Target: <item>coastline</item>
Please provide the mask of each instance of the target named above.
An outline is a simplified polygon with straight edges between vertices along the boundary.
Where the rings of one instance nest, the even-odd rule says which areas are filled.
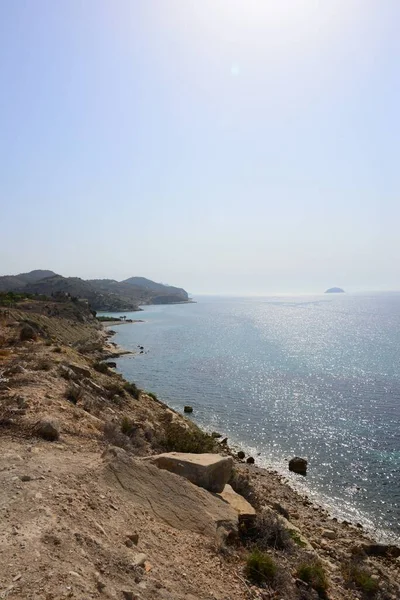
[[[394,544],[400,547],[400,539],[389,531],[379,529],[366,517],[363,524],[349,515],[343,515],[339,507],[335,507],[334,502],[326,501],[315,497],[311,489],[304,489],[307,485],[307,479],[297,475],[293,480],[288,469],[258,465],[250,466],[237,458],[237,453],[244,448],[239,442],[231,445],[229,443],[221,446],[221,451],[233,457],[237,466],[245,471],[257,487],[262,486],[269,490],[275,490],[275,503],[283,498],[287,500],[294,515],[299,515],[300,522],[309,520],[310,525],[314,523],[317,515],[319,524],[313,528],[315,548],[320,548],[318,541],[318,529],[332,527],[332,524],[344,538],[352,537],[354,542],[362,543],[367,540],[372,543],[389,544]],[[198,428],[207,433],[211,433],[211,427],[203,426],[193,421]],[[160,401],[165,407],[184,417],[186,416],[164,402]],[[132,353],[121,348],[121,355]],[[226,437],[227,433],[222,431],[222,438]],[[110,337],[114,336],[118,332],[112,332]],[[308,519],[311,513],[315,519]],[[259,460],[255,454],[255,462]],[[310,507],[305,511],[303,507]],[[368,520],[371,524],[367,525]]]

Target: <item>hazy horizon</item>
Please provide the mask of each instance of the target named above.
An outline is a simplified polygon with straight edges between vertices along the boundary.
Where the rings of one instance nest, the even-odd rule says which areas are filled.
[[[0,6],[0,79],[3,91],[0,107],[0,193],[1,223],[0,274],[15,274],[43,267],[69,277],[125,279],[136,274],[187,289],[193,294],[265,295],[279,293],[318,293],[336,285],[350,291],[400,290],[400,174],[397,163],[400,148],[399,91],[400,39],[397,32],[400,4],[394,0],[330,0],[241,0],[87,0],[3,1]]]

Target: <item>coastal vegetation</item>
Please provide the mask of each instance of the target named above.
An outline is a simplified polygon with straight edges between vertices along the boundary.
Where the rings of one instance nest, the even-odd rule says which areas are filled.
[[[247,578],[252,582],[258,584],[271,584],[275,579],[277,572],[277,566],[272,557],[256,548],[247,556],[245,573]]]
[[[303,563],[298,567],[297,574],[298,578],[311,586],[318,594],[320,598],[327,598],[327,591],[329,586],[325,571],[321,563],[316,560],[314,560],[307,563]]]

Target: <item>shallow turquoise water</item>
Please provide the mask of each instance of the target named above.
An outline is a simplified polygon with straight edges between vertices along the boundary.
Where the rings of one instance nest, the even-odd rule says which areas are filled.
[[[309,459],[309,473],[306,479],[290,474],[292,483],[316,499],[328,504],[336,514],[385,531],[397,539],[400,533],[400,293],[369,295],[273,297],[263,298],[198,298],[198,304],[146,307],[142,313],[131,313],[128,317],[145,319],[145,323],[117,326],[114,341],[133,351],[143,344],[146,353],[120,358],[118,364],[121,372],[140,386],[154,392],[174,408],[182,410],[184,403],[194,406],[194,419],[202,425],[227,435],[233,443],[257,456],[257,464],[273,466],[287,473],[287,459],[296,454]]]

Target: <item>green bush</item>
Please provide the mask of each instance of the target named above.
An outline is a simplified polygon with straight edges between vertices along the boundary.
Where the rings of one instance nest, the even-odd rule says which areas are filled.
[[[152,398],[153,400],[157,401],[158,399],[156,394],[151,392],[146,392],[148,396]]]
[[[277,575],[277,567],[272,557],[256,548],[248,555],[246,563],[245,572],[246,577],[253,583],[260,584],[271,583]]]
[[[99,322],[112,322],[121,321],[121,319],[117,317],[103,316],[98,316],[96,317]],[[96,316],[95,314],[94,316]]]
[[[135,383],[131,382],[125,382],[124,387],[125,391],[129,393],[134,399],[139,399],[141,390],[137,387]]]
[[[289,535],[296,545],[297,545],[303,548],[307,546],[307,545],[303,540],[297,531],[290,529],[288,531]]]
[[[104,374],[109,374],[110,372],[108,367],[105,363],[100,361],[96,361],[93,365],[93,368],[98,372]]]
[[[215,440],[208,434],[197,428],[187,428],[177,423],[165,423],[165,433],[164,446],[167,451],[171,451],[193,453],[211,453],[216,451],[216,447]]]
[[[343,568],[343,574],[347,587],[355,587],[362,591],[366,597],[371,598],[375,597],[379,590],[379,584],[377,580],[373,579],[368,569],[355,562],[347,565]]]
[[[133,427],[133,423],[132,422],[128,417],[124,416],[121,423],[121,431],[124,435],[128,435],[129,436],[132,431]]]
[[[304,563],[300,565],[297,571],[297,577],[303,581],[309,584],[318,594],[322,599],[327,597],[326,593],[328,588],[328,581],[326,575],[322,566],[318,561],[314,561],[309,563]]]
[[[118,396],[122,399],[124,396],[124,387],[117,381],[111,381],[104,387],[107,391],[107,397],[111,399],[116,399],[113,397]]]

